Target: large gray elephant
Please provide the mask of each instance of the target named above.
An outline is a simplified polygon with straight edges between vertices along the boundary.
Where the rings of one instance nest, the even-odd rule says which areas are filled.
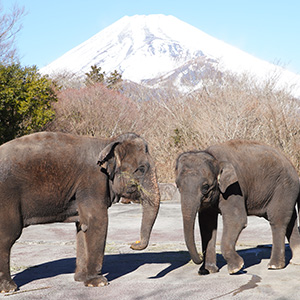
[[[279,269],[285,267],[285,235],[288,239],[293,255],[291,263],[300,264],[300,237],[297,224],[297,216],[295,206],[296,202],[300,203],[300,186],[298,174],[289,160],[279,151],[269,146],[255,142],[243,140],[232,140],[224,143],[212,146],[203,151],[187,152],[181,154],[177,159],[176,172],[176,182],[181,195],[181,202],[184,226],[184,233],[186,244],[192,259],[197,264],[203,263],[199,270],[199,274],[205,274],[217,272],[215,245],[216,241],[217,221],[218,211],[222,213],[223,225],[223,232],[221,242],[221,251],[228,264],[228,270],[230,274],[236,273],[242,269],[244,262],[235,250],[235,246],[240,233],[247,224],[247,215],[253,215],[266,218],[269,222],[272,230],[273,244],[270,261],[268,265],[268,269]],[[198,255],[194,238],[194,225],[197,212],[198,214],[202,244],[203,260]]]
[[[77,250],[75,280],[84,282],[85,286],[101,286],[107,284],[107,280],[101,273],[107,232],[108,218],[107,209],[115,202],[119,201],[120,197],[125,197],[131,199],[140,199],[143,207],[140,242],[133,243],[130,247],[136,250],[140,250],[147,247],[151,231],[159,209],[160,197],[154,164],[149,152],[147,144],[142,138],[132,133],[124,134],[112,139],[103,139],[58,133],[43,132],[21,137],[1,145],[0,152],[0,292],[14,291],[17,287],[10,275],[10,251],[13,244],[20,236],[23,228],[30,225],[57,222],[76,222],[77,232]]]

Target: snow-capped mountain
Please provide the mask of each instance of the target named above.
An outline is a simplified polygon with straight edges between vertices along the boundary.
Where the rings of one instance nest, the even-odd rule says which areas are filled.
[[[265,78],[276,72],[281,72],[279,85],[284,86],[294,84],[299,88],[294,88],[294,92],[300,97],[300,76],[267,62],[254,57],[209,35],[194,27],[172,16],[158,15],[138,15],[130,17],[126,16],[106,28],[83,43],[69,51],[65,54],[45,67],[41,69],[41,73],[46,74],[56,73],[67,70],[79,74],[89,73],[91,65],[96,65],[100,67],[107,73],[117,70],[121,74],[123,79],[127,79],[135,82],[153,85],[153,79],[171,76],[173,70],[183,68],[186,72],[190,72],[195,66],[195,59],[212,65],[216,64],[219,71],[229,70],[236,73],[249,72],[259,78]],[[191,62],[192,67],[187,65]]]

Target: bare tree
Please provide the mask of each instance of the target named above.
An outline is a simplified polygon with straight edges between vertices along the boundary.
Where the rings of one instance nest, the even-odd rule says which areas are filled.
[[[19,8],[17,5],[13,6],[11,10],[6,14],[0,2],[0,63],[5,64],[13,61],[17,58],[16,55],[15,38],[17,33],[21,30],[22,26],[20,23],[20,21],[24,14],[24,8]]]
[[[133,131],[146,138],[150,146],[151,153],[155,161],[160,182],[174,182],[174,174],[176,157],[184,151],[204,149],[210,145],[232,139],[246,139],[264,142],[281,150],[290,158],[296,168],[300,171],[300,100],[292,97],[290,91],[276,89],[277,77],[266,78],[258,80],[250,74],[245,74],[238,76],[224,71],[221,76],[212,74],[203,82],[202,87],[192,93],[181,95],[171,86],[164,85],[164,89],[149,89],[142,85],[132,84],[121,93],[109,89],[104,85],[98,84],[72,89],[64,82],[65,89],[61,90],[58,96],[58,101],[55,105],[56,118],[48,129],[53,130],[108,137],[129,131]]]

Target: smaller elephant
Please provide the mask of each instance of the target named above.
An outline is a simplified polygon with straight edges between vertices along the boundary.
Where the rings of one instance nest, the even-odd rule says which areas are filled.
[[[243,140],[231,140],[224,143],[211,146],[203,151],[185,152],[178,156],[176,167],[176,181],[181,197],[181,203],[183,219],[185,241],[192,259],[197,264],[203,263],[199,270],[199,274],[205,274],[217,272],[215,244],[216,245],[217,220],[218,212],[221,212],[223,221],[223,232],[221,242],[221,250],[223,257],[227,260],[229,274],[235,274],[243,268],[244,262],[235,250],[235,246],[240,233],[247,225],[247,215],[252,215],[263,217],[269,221],[272,230],[273,244],[270,261],[268,265],[268,269],[279,269],[285,267],[285,235],[288,239],[292,252],[292,263],[300,264],[300,237],[297,224],[297,215],[295,207],[296,203],[300,204],[300,186],[298,174],[290,161],[279,151],[267,145],[256,142]],[[202,244],[203,260],[198,255],[194,238],[194,225],[197,212],[198,214]]]
[[[107,285],[107,280],[101,273],[108,226],[108,208],[122,197],[130,199],[140,199],[143,207],[143,214],[140,235],[140,241],[132,244],[131,248],[137,250],[147,248],[152,228],[158,213],[160,202],[160,196],[154,163],[150,155],[146,141],[137,135],[132,133],[123,134],[115,138],[105,139],[59,133],[41,132],[15,139],[0,146],[0,288],[0,292],[14,291],[17,287],[10,275],[10,255],[11,247],[20,236],[23,228],[31,225],[58,222],[75,222],[77,230],[77,248],[75,280],[84,282],[85,286],[100,286]]]

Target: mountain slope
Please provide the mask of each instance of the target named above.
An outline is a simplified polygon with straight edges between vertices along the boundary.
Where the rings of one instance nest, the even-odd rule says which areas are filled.
[[[194,59],[203,59],[213,64],[217,62],[219,71],[229,70],[236,73],[249,72],[260,78],[264,78],[276,72],[281,72],[280,86],[299,84],[298,95],[300,95],[300,76],[252,56],[238,49],[208,35],[200,30],[172,16],[158,15],[138,15],[131,17],[125,16],[78,46],[68,52],[42,69],[41,72],[49,74],[67,70],[81,75],[90,70],[91,65],[98,65],[107,73],[116,70],[121,73],[123,78],[139,83],[143,80],[144,84],[151,79],[158,78],[189,63],[193,64]]]
[[[56,72],[62,70],[69,70],[73,72],[87,72],[94,63],[100,66],[107,72],[116,70],[122,73],[123,78],[138,82],[142,80],[156,77],[165,73],[196,57],[203,55],[200,49],[191,49],[179,40],[173,38],[174,32],[168,32],[168,28],[174,30],[174,22],[178,30],[185,30],[176,23],[180,21],[171,16],[155,15],[150,16],[138,16],[130,17],[126,16],[121,19],[78,46],[74,48],[41,70],[44,73]]]

